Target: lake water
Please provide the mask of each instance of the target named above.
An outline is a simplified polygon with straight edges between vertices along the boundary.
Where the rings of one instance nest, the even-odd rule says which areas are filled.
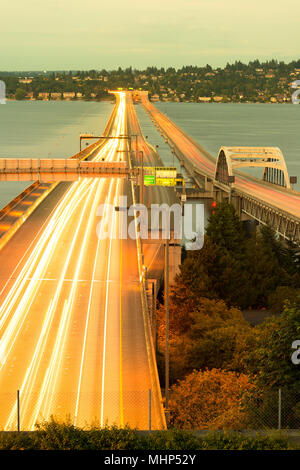
[[[212,154],[216,156],[221,145],[276,146],[280,147],[286,159],[290,175],[296,175],[300,179],[300,143],[299,139],[300,119],[300,106],[295,105],[257,104],[214,104],[178,103],[157,103],[157,107],[168,116]],[[6,105],[0,105],[0,157],[66,158],[79,151],[79,134],[87,132],[102,134],[113,108],[110,102],[22,102],[8,101]],[[172,156],[169,148],[163,141],[141,106],[139,104],[136,108],[144,134],[149,136],[149,142],[154,145],[158,144],[161,156],[166,165],[172,165]],[[0,206],[1,208],[26,187],[29,183],[0,182]],[[300,181],[298,181],[297,189],[300,189]]]
[[[32,101],[25,102],[21,101],[9,101],[4,105],[0,105],[0,158],[16,158],[20,157],[35,158],[67,158],[79,151],[79,134],[88,132],[98,135],[103,133],[113,107],[110,102],[54,102]],[[26,187],[29,183],[0,182],[0,208],[5,205]]]
[[[216,158],[219,149],[222,145],[229,146],[275,146],[280,148],[286,160],[290,176],[298,176],[297,190],[300,190],[300,105],[288,104],[257,104],[205,103],[201,104],[193,103],[156,103],[157,107]],[[261,176],[261,170],[250,170],[257,176]]]

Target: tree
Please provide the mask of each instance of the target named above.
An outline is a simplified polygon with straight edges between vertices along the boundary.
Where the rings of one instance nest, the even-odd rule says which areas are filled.
[[[25,90],[21,88],[17,88],[15,94],[15,99],[18,100],[23,100],[26,96],[26,90]]]
[[[244,366],[238,360],[236,353],[236,346],[241,343],[241,338],[249,334],[250,326],[244,319],[241,312],[235,308],[228,308],[224,301],[208,299],[201,297],[194,303],[182,302],[180,307],[174,305],[171,300],[170,307],[170,322],[169,337],[170,359],[170,377],[171,383],[189,373],[194,369],[217,368],[239,371],[244,371]],[[159,352],[163,355],[165,347],[165,312],[162,306],[158,312],[158,340]],[[158,364],[163,367],[161,359]]]
[[[255,382],[260,389],[273,389],[278,390],[279,387],[289,387],[290,390],[298,390],[300,381],[300,369],[291,362],[292,351],[292,344],[295,340],[300,339],[300,301],[298,300],[293,303],[287,304],[282,314],[278,317],[272,317],[267,319],[260,325],[255,328],[256,332],[256,343],[251,352],[244,355],[243,360],[247,365],[249,373],[256,376]]]
[[[214,368],[227,368],[232,361],[236,338],[250,327],[244,319],[240,310],[233,308],[228,308],[224,301],[212,300],[201,298],[197,307],[190,313],[191,321],[191,326],[188,332],[189,341],[186,342],[186,349],[187,363],[190,369],[197,368],[197,369]]]
[[[220,247],[229,251],[233,254],[239,254],[244,250],[246,235],[241,221],[240,221],[233,205],[225,201],[217,204],[214,214],[210,217],[208,227],[207,225],[206,233],[212,242],[216,244]]]
[[[268,304],[270,308],[273,313],[278,314],[282,313],[287,302],[292,303],[298,298],[300,298],[300,289],[296,289],[292,287],[288,286],[278,286],[275,291],[271,292],[268,298]]]
[[[172,387],[170,398],[170,421],[171,425],[184,429],[244,429],[247,418],[243,410],[242,402],[244,395],[254,389],[254,385],[250,383],[248,375],[242,374],[238,374],[217,369],[202,371],[194,371],[185,378]]]

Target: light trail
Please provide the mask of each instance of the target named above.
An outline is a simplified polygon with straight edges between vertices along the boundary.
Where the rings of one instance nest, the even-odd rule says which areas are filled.
[[[22,422],[26,429],[34,429],[35,423],[42,417],[48,420],[54,409],[55,394],[59,388],[59,377],[61,372],[65,346],[70,333],[70,326],[74,313],[81,270],[88,252],[91,237],[95,235],[93,231],[97,206],[103,199],[106,189],[107,179],[96,180],[82,179],[72,185],[58,205],[20,271],[0,307],[0,384],[5,387],[7,362],[20,342],[20,336],[28,322],[36,321],[38,334],[33,339],[33,348],[28,355],[30,360],[25,369],[20,370],[16,379],[22,396]],[[98,238],[86,315],[86,325],[82,350],[75,413],[75,421],[78,415],[82,384],[82,375],[87,337],[87,326],[90,319],[97,259],[101,250],[101,240]],[[116,139],[110,139],[103,146],[94,160],[106,159],[106,161],[121,160],[125,142]],[[118,107],[112,131],[112,135],[117,137],[125,133],[125,95],[120,93]],[[47,298],[38,306],[40,296],[44,294],[46,279],[51,278],[49,270],[56,270],[55,264],[59,264],[59,277],[47,303]],[[115,204],[119,196],[120,184],[111,180],[106,203],[110,201],[112,194]],[[9,410],[5,429],[13,429],[16,421],[16,405]],[[70,245],[64,241],[65,231],[73,232]],[[108,274],[110,271],[111,245],[109,255],[106,259]],[[0,419],[7,410],[7,405],[6,409],[0,408]],[[108,221],[108,214],[101,222],[103,227]],[[67,288],[65,283],[66,278],[72,279]],[[39,307],[40,315],[33,314]],[[109,276],[106,281],[108,294]],[[74,275],[66,275],[71,270]],[[106,298],[106,316],[108,302]],[[49,358],[49,346],[52,351]],[[62,250],[63,243],[67,247]],[[83,230],[84,220],[86,225]]]
[[[83,346],[82,350],[82,354],[80,368],[79,379],[77,389],[77,394],[75,410],[74,424],[76,425],[77,423],[78,414],[81,388],[84,363],[86,348],[88,328],[90,318],[91,310],[92,297],[94,285],[95,276],[97,261],[99,255],[99,251],[102,237],[100,232],[98,239],[96,254],[93,269],[92,279],[90,291],[89,300],[86,319],[85,325]],[[104,226],[107,221],[108,210],[106,213],[106,217],[103,217],[101,224],[101,233],[104,229]],[[108,196],[106,200],[106,204],[110,199],[112,189],[113,181],[111,181]]]
[[[144,430],[148,424],[148,391],[153,385],[146,340],[139,275],[137,248],[140,241],[115,239],[114,234],[120,227],[119,213],[110,210],[109,206],[118,204],[120,195],[125,194],[135,200],[133,182],[127,183],[118,179],[104,178],[95,180],[82,178],[68,188],[57,202],[60,193],[49,196],[53,210],[41,229],[29,239],[29,246],[21,258],[7,273],[7,281],[1,291],[0,318],[0,428],[15,430],[17,420],[16,391],[21,390],[21,430],[33,430],[36,423],[44,419],[49,420],[52,414],[58,421],[65,421],[67,417],[79,427],[96,423],[103,425],[107,422],[122,425],[127,422]],[[116,138],[127,134],[127,108],[124,92],[117,95],[117,102],[110,134],[117,139],[107,139],[96,155],[96,160],[116,161],[125,160],[129,149],[126,140]],[[163,427],[161,400],[154,398],[153,403],[153,428],[159,429]],[[97,206],[103,203],[105,208],[101,221],[97,221]],[[129,109],[128,120],[135,118],[135,114]],[[15,242],[13,238],[9,243],[9,247],[15,247]]]
[[[111,260],[112,246],[112,242],[113,236],[116,220],[116,213],[113,216],[113,221],[111,225],[111,228],[109,240],[108,266],[107,270],[106,289],[106,296],[104,318],[104,340],[103,344],[102,365],[102,378],[101,401],[101,413],[100,424],[103,428],[104,420],[104,397],[105,383],[106,361],[106,351],[107,329],[108,306],[109,292],[109,283]],[[117,198],[118,194],[116,192],[116,196],[113,204],[117,204]],[[121,303],[121,298],[120,301]]]
[[[47,409],[45,416],[48,416],[52,401],[48,404],[49,398],[50,384],[53,390],[55,390],[56,381],[52,375],[59,370],[61,356],[68,329],[72,308],[72,302],[77,280],[83,253],[90,230],[91,218],[90,216],[88,229],[86,231],[84,240],[82,244],[75,274],[72,284],[72,289],[69,299],[65,301],[62,315],[51,360],[44,379],[40,394],[37,401],[36,410],[32,421],[29,425],[29,429],[33,429],[42,405]],[[87,198],[78,223],[76,231],[68,255],[67,259],[56,290],[54,299],[51,301],[50,318],[53,318],[54,311],[59,308],[59,301],[67,269],[77,241],[79,231],[89,200]],[[29,375],[28,382],[24,381],[21,387],[21,393],[24,394],[28,402],[30,399],[30,388],[34,382]],[[42,355],[41,351],[37,350],[33,356],[40,362],[30,364],[29,369],[31,374],[38,370]],[[46,344],[42,332],[39,341],[44,349]],[[90,196],[97,182],[96,181],[91,185],[90,192]],[[23,410],[26,412],[26,405]],[[98,193],[100,188],[98,184]],[[97,199],[95,198],[96,204]]]

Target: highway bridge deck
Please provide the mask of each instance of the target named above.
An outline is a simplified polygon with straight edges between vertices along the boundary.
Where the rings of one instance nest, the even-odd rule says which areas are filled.
[[[62,420],[69,416],[76,425],[105,424],[131,425],[145,430],[149,425],[149,389],[152,389],[152,429],[162,429],[165,425],[159,387],[154,372],[156,367],[149,355],[149,337],[144,315],[136,241],[131,239],[112,239],[110,230],[118,229],[120,221],[117,211],[105,211],[102,218],[96,215],[99,205],[115,207],[121,194],[126,194],[131,204],[131,183],[113,178],[86,179],[73,183],[60,183],[34,211],[0,252],[0,277],[1,293],[0,316],[0,427],[7,430],[15,430],[17,422],[16,391],[21,390],[21,429],[34,429],[35,423],[52,415]],[[92,157],[114,162],[125,151],[126,142],[110,138]],[[122,93],[117,96],[115,115],[111,122],[111,133],[117,136],[126,132],[125,97]],[[151,248],[147,256],[151,264]]]

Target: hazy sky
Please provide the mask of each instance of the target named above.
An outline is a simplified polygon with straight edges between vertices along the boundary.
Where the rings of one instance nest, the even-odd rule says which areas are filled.
[[[6,0],[0,6],[0,70],[100,69],[104,68],[111,69],[131,65],[137,68],[141,68],[151,65],[163,66],[202,65],[209,64],[222,66],[237,59],[247,61],[256,58],[262,59],[275,58],[287,61],[300,58],[300,0],[221,0],[61,0]]]

